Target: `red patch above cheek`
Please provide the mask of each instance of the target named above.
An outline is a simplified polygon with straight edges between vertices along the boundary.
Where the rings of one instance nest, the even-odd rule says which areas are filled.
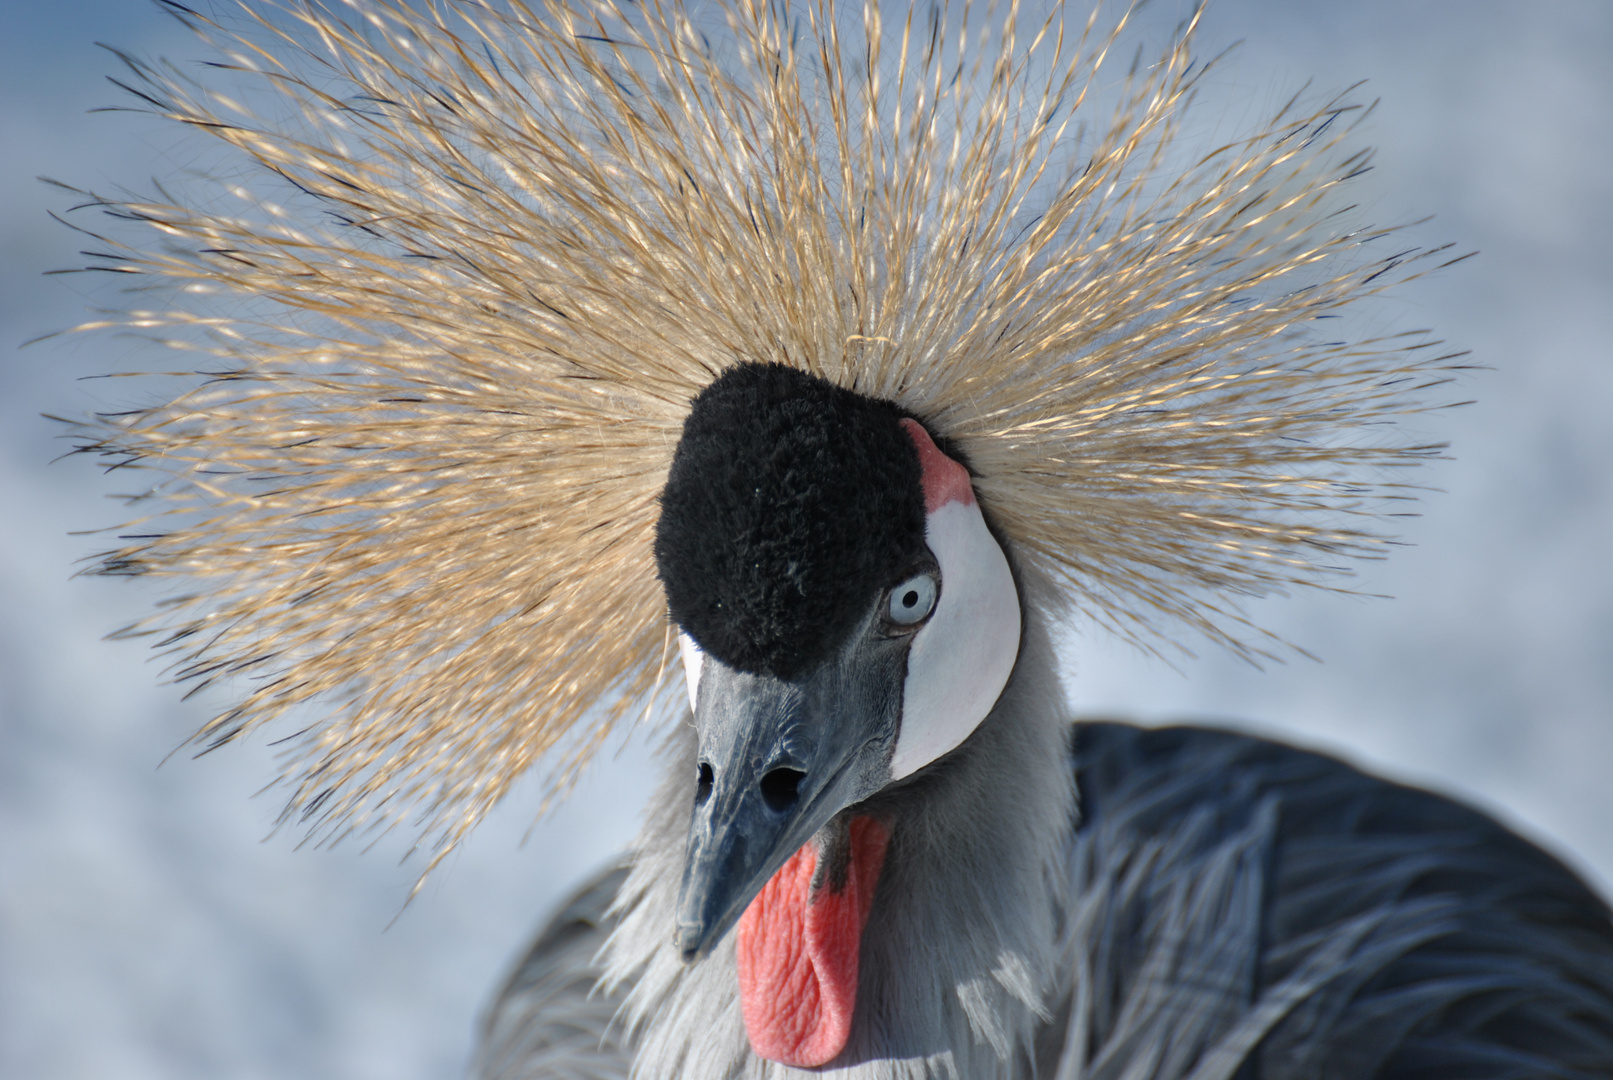
[[[923,426],[912,419],[902,419],[900,423],[909,436],[918,452],[921,464],[926,514],[933,513],[949,502],[956,501],[971,505],[975,500],[968,472],[962,465],[945,455],[935,444]]]
[[[738,926],[737,950],[742,1009],[751,1045],[760,1057],[795,1067],[817,1067],[838,1057],[849,1037],[857,993],[861,936],[869,914],[890,836],[885,826],[871,817],[857,817],[850,824],[850,857],[845,886],[836,893],[827,882],[814,898],[810,891],[818,854],[814,843],[808,841],[770,880],[747,909]]]

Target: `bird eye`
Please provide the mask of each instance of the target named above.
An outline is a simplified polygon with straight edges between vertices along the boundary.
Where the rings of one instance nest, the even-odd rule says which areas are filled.
[[[914,576],[895,587],[889,594],[887,613],[889,621],[899,626],[913,626],[927,618],[934,609],[938,594],[938,580],[931,574],[925,573]]]

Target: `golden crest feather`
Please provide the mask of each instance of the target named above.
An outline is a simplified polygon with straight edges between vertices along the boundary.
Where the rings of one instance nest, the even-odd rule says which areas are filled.
[[[982,502],[1011,544],[1039,603],[1060,604],[1146,644],[1185,625],[1253,658],[1277,646],[1240,614],[1238,599],[1328,581],[1342,560],[1381,553],[1376,516],[1407,491],[1385,473],[1442,449],[1396,437],[1395,416],[1431,408],[1456,359],[1423,334],[1338,342],[1317,321],[1439,262],[1441,252],[1391,249],[1393,229],[1360,227],[1340,190],[1369,158],[1348,146],[1348,103],[1290,104],[1246,136],[1196,150],[1182,123],[1201,76],[1189,26],[1152,62],[1109,77],[1125,16],[1067,27],[1061,4],[1034,20],[1017,4],[888,11],[872,0],[849,20],[828,0],[796,4],[735,0],[697,10],[678,1],[355,0],[252,9],[228,26],[171,4],[223,57],[197,81],[174,67],[130,60],[145,107],[220,140],[249,179],[200,199],[94,201],[149,228],[146,240],[106,237],[103,267],[140,275],[168,299],[99,325],[138,326],[207,358],[166,402],[93,423],[85,449],[163,476],[136,504],[151,510],[98,565],[101,573],[182,576],[189,584],[141,632],[173,654],[178,679],[245,687],[195,738],[208,747],[280,718],[293,719],[286,813],[326,839],[412,817],[439,852],[453,845],[541,758],[560,786],[624,717],[671,708],[681,678],[651,553],[658,497],[689,400],[728,364],[777,360],[903,405],[963,450]]]

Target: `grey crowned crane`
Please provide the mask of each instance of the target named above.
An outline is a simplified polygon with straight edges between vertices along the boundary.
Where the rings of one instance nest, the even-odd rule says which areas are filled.
[[[781,365],[735,365],[694,399],[663,495],[655,552],[685,662],[693,722],[670,741],[668,780],[651,804],[631,868],[605,875],[540,937],[491,1010],[474,1074],[486,1080],[552,1076],[789,1076],[792,1065],[850,1077],[1584,1077],[1613,1075],[1613,930],[1606,905],[1559,863],[1474,810],[1272,742],[1212,730],[1073,723],[1061,700],[1044,599],[1017,575],[972,492],[968,468],[903,410]]]
[[[1192,22],[1154,60],[1110,74],[1128,17],[878,5],[480,0],[268,7],[227,24],[168,0],[220,53],[201,77],[128,58],[141,105],[218,140],[230,182],[206,194],[91,200],[119,223],[97,238],[97,258],[170,300],[116,319],[207,355],[159,403],[86,422],[84,449],[158,474],[102,572],[186,578],[149,627],[185,679],[238,691],[196,740],[211,747],[268,724],[287,726],[286,816],[326,841],[410,821],[441,856],[540,760],[560,787],[622,719],[673,715],[666,774],[628,864],[594,881],[540,936],[491,1010],[475,1067],[479,1076],[1128,1078],[1613,1076],[1613,930],[1606,905],[1555,860],[1476,812],[1306,752],[1227,733],[1073,721],[1059,691],[1052,633],[1077,616],[1153,647],[1186,630],[1256,658],[1284,647],[1249,623],[1238,602],[1303,584],[1335,589],[1350,560],[1384,551],[1379,519],[1408,494],[1394,472],[1442,449],[1401,434],[1398,418],[1439,407],[1458,359],[1424,334],[1341,339],[1324,321],[1449,257],[1357,220],[1346,193],[1370,155],[1352,147],[1348,101],[1295,99],[1249,133],[1212,143],[1183,122],[1207,66],[1192,57]]]

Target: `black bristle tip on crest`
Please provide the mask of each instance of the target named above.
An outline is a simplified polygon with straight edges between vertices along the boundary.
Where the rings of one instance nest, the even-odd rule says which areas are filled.
[[[925,523],[921,468],[916,449],[900,424],[905,415],[895,404],[870,398],[783,364],[746,363],[729,369],[694,398],[662,495],[655,554],[672,619],[708,653],[736,669],[788,679],[818,662],[839,642],[875,595],[923,548]]]

